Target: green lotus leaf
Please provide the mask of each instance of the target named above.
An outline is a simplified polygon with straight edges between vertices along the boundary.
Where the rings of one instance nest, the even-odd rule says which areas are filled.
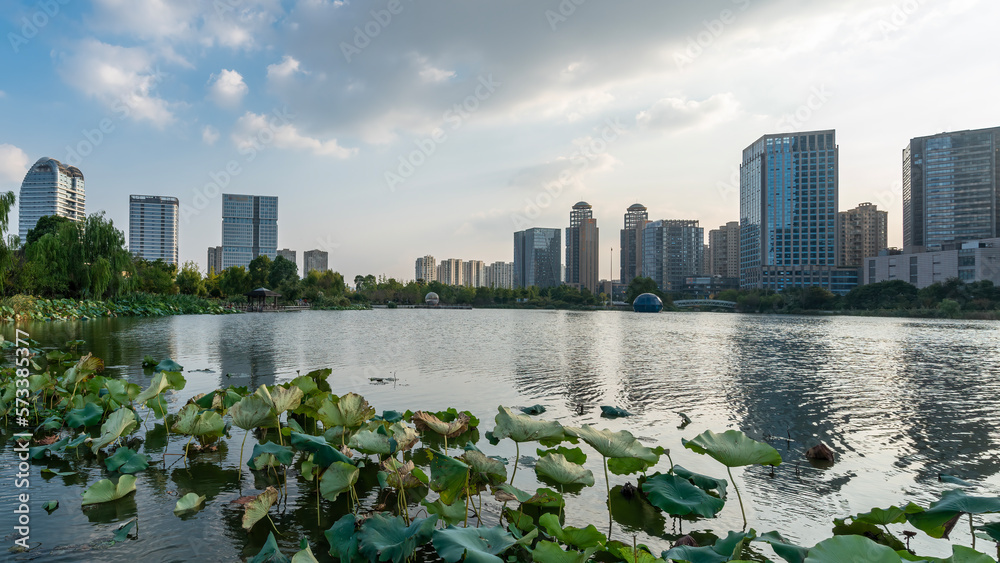
[[[438,516],[441,521],[448,525],[457,525],[463,523],[467,518],[468,513],[463,503],[454,503],[450,505],[445,504],[438,499],[433,502],[429,502],[426,498],[420,502],[426,509],[429,514]]]
[[[593,473],[580,465],[570,462],[563,454],[549,454],[540,458],[536,463],[535,469],[538,475],[548,478],[562,485],[573,485],[594,486],[595,480]]]
[[[269,536],[261,550],[256,556],[249,560],[249,563],[289,563],[289,559],[281,553],[280,549],[274,537],[273,532],[269,532]]]
[[[168,358],[161,361],[155,366],[155,371],[160,372],[175,372],[177,373],[182,372],[184,368],[173,360]]]
[[[537,420],[525,415],[516,415],[508,408],[500,406],[495,418],[496,426],[492,432],[492,436],[496,439],[509,438],[516,442],[525,442],[547,440],[562,440],[565,436],[564,428],[559,422],[551,421]]]
[[[117,484],[107,479],[103,479],[95,483],[85,490],[82,496],[81,506],[85,506],[93,504],[98,504],[117,500],[135,491],[136,487],[135,482],[137,478],[133,475],[122,475],[119,479]]]
[[[307,375],[303,375],[295,378],[289,383],[292,386],[299,388],[302,392],[304,396],[308,396],[311,394],[320,392],[318,386],[315,380]]]
[[[886,546],[896,551],[906,550],[905,544],[893,535],[876,525],[866,522],[855,520],[850,517],[846,518],[834,519],[834,527],[832,531],[834,535],[855,535],[864,536],[878,543]],[[919,512],[924,510],[921,508],[917,507]]]
[[[301,389],[297,387],[288,387],[276,386],[269,389],[263,385],[258,390],[258,394],[267,400],[275,413],[280,414],[286,411],[294,410],[300,405],[304,395]]]
[[[621,559],[626,563],[665,563],[665,561],[651,554],[645,546],[641,546],[626,545],[616,541],[612,541],[607,544],[607,552]]]
[[[340,397],[330,396],[326,397],[317,412],[319,418],[328,429],[338,426],[346,428],[358,428],[375,415],[375,411],[362,396],[353,393],[349,393]]]
[[[949,484],[953,484],[965,487],[974,487],[974,484],[951,475],[945,474],[938,474],[939,481],[944,482]]]
[[[976,530],[980,530],[984,532],[989,538],[998,543],[1000,543],[1000,522],[996,522],[984,525],[975,527]]]
[[[244,514],[242,518],[242,527],[249,531],[257,522],[266,517],[271,506],[277,502],[279,495],[277,490],[273,487],[269,486],[252,500],[244,505]]]
[[[983,553],[968,547],[957,545],[952,545],[952,556],[946,559],[942,559],[940,563],[996,563],[995,559]],[[904,552],[899,555],[908,554],[908,552]]]
[[[683,446],[700,454],[707,454],[729,468],[757,464],[777,466],[782,462],[780,454],[772,447],[764,443],[753,440],[738,430],[729,430],[720,435],[708,430],[689,441],[682,439]]]
[[[395,563],[402,563],[415,554],[416,548],[430,541],[438,516],[413,520],[408,526],[401,516],[389,516],[382,513],[375,513],[365,521],[357,535],[360,553],[373,561],[391,561]]]
[[[140,404],[144,404],[154,397],[158,396],[165,390],[171,388],[178,390],[183,388],[185,384],[183,376],[176,372],[159,372],[154,375],[148,388],[135,397],[134,401]]]
[[[853,517],[854,521],[881,526],[887,526],[888,524],[903,523],[906,521],[906,513],[904,509],[896,506],[891,506],[887,509],[875,508],[868,512],[859,514]]]
[[[562,495],[550,489],[544,487],[540,488],[533,494],[519,489],[508,484],[502,484],[496,487],[496,490],[505,493],[521,504],[526,505],[532,505],[549,508],[556,508],[560,506],[564,506],[565,502]],[[507,497],[507,501],[512,500]]]
[[[693,514],[708,518],[713,517],[723,508],[725,501],[721,499],[710,495],[703,490],[693,485],[686,479],[671,474],[656,474],[648,479],[642,486],[642,490],[648,495],[649,502],[658,508],[673,516],[681,517]]]
[[[185,512],[198,510],[206,499],[206,497],[197,495],[197,493],[191,492],[178,499],[175,505],[174,512],[176,514]]]
[[[67,476],[76,475],[78,472],[72,471],[66,472],[55,470],[48,468],[41,468],[40,473],[46,474],[51,474],[59,476]]]
[[[113,535],[112,544],[116,542],[122,542],[126,541],[130,532],[137,522],[137,518],[133,518],[128,521],[120,525],[117,531]]]
[[[125,474],[133,474],[148,468],[150,459],[148,455],[140,454],[134,450],[124,447],[119,447],[113,455],[105,459],[104,461],[108,471],[115,471]]]
[[[542,414],[546,412],[546,407],[539,404],[528,407],[522,407],[519,409],[523,414],[530,415],[537,415]]]
[[[430,461],[431,478],[428,486],[440,495],[441,500],[446,504],[452,504],[459,498],[465,490],[468,481],[470,468],[466,463],[437,451],[428,449],[428,454]]]
[[[485,476],[485,482],[493,484],[501,483],[507,481],[507,472],[503,462],[492,458],[477,450],[468,450],[459,458],[468,465],[473,473]]]
[[[613,418],[628,417],[633,416],[633,414],[623,409],[611,406],[601,406],[600,408],[602,412],[601,416],[605,418]]]
[[[320,492],[324,498],[331,501],[335,501],[340,494],[349,490],[357,482],[359,474],[359,469],[352,464],[341,462],[334,462],[324,472],[320,479]]]
[[[699,488],[707,492],[714,490],[718,492],[720,498],[727,499],[727,491],[728,481],[724,479],[719,479],[692,472],[677,464],[673,468],[673,473],[678,476],[686,479]]]
[[[1000,512],[1000,497],[976,497],[968,495],[962,489],[955,489],[944,492],[941,499],[932,503],[926,511],[907,514],[906,518],[915,527],[935,538],[946,538],[950,530],[946,525],[950,520],[963,513],[974,514],[995,513]]]
[[[348,446],[358,451],[367,455],[392,455],[397,451],[398,445],[395,439],[384,433],[367,429],[363,429],[353,434],[348,442]]]
[[[107,389],[109,396],[120,405],[128,404],[139,394],[141,390],[136,384],[121,380],[113,379],[104,379],[104,388]]]
[[[871,563],[902,563],[899,555],[889,547],[881,545],[863,536],[851,535],[844,536],[835,536],[821,542],[809,550],[805,563],[842,563],[852,561]]]
[[[509,533],[501,527],[481,528],[457,528],[452,525],[444,529],[435,531],[433,535],[433,545],[439,556],[449,563],[454,563],[464,559],[468,563],[503,563],[502,559],[498,556],[517,543],[516,539]]]
[[[293,450],[288,446],[283,446],[273,442],[267,442],[267,443],[255,445],[251,454],[251,459],[247,463],[248,467],[259,469],[264,467],[254,463],[255,459],[263,455],[272,455],[281,465],[291,465],[294,455]]]
[[[579,465],[583,465],[588,459],[587,455],[580,447],[570,448],[560,446],[555,448],[545,449],[537,448],[536,452],[539,458],[543,457],[550,454],[558,454],[562,455],[571,463]]]
[[[211,410],[203,411],[196,404],[188,404],[179,411],[177,419],[172,428],[174,432],[197,437],[219,437],[224,433],[225,422],[219,413]]]
[[[573,550],[563,550],[558,544],[544,540],[539,541],[532,553],[532,561],[539,563],[584,563],[590,560],[591,556],[599,550],[595,547],[588,548],[585,552],[580,552]]]
[[[270,405],[266,400],[257,395],[251,395],[241,399],[241,400],[230,407],[229,413],[235,426],[248,431],[271,423],[273,418]]]
[[[324,534],[330,547],[329,555],[337,558],[343,563],[351,563],[365,560],[360,556],[359,547],[359,543],[356,536],[356,516],[352,513],[348,513],[335,522]]]
[[[372,419],[382,421],[389,423],[395,423],[399,422],[403,420],[403,414],[397,411],[393,410],[386,410],[380,415],[373,416]]]
[[[606,460],[608,469],[613,475],[630,475],[642,472],[646,472],[649,468],[655,464],[636,458],[610,458]]]
[[[397,451],[403,451],[411,449],[418,441],[420,437],[418,432],[412,427],[398,421],[393,423],[388,427],[388,431],[396,442],[397,446]]]
[[[411,419],[418,430],[422,430],[429,429],[438,434],[447,438],[452,438],[460,435],[468,430],[471,418],[466,413],[460,413],[452,422],[444,422],[433,414],[421,411],[418,411],[412,415]]]
[[[566,427],[566,433],[582,439],[605,457],[610,458],[635,458],[653,465],[659,461],[659,455],[649,448],[644,446],[636,440],[632,434],[626,431],[613,432],[607,429],[598,430],[589,424],[582,427]]]
[[[741,553],[745,544],[756,537],[756,532],[751,528],[748,532],[729,532],[726,538],[719,539],[714,545],[701,547],[678,546],[662,553],[661,557],[665,560],[687,561],[691,563],[710,563],[735,562],[734,558]]]
[[[584,528],[567,527],[563,528],[560,524],[558,515],[550,513],[545,513],[540,516],[538,522],[545,530],[548,534],[563,543],[576,548],[585,549],[593,547],[603,546],[608,538],[593,525],[589,525]]]
[[[769,544],[776,554],[789,563],[803,563],[808,553],[808,549],[800,546],[788,543],[778,532],[772,531],[759,536],[753,541],[757,541]]]
[[[102,419],[104,412],[102,408],[93,403],[88,403],[81,408],[73,409],[67,413],[65,421],[68,428],[77,428],[91,426],[97,424]]]
[[[309,545],[307,540],[303,538],[300,543],[300,551],[296,552],[291,559],[291,563],[318,563],[318,562]]]
[[[54,511],[59,507],[59,501],[49,501],[43,504],[43,508],[46,512],[50,514]]]
[[[133,431],[138,425],[134,412],[130,409],[123,407],[113,412],[102,425],[101,430],[101,436],[92,443],[91,450],[96,454],[100,449],[116,440],[123,435],[127,435]]]
[[[321,437],[304,434],[296,432],[291,432],[291,443],[293,447],[302,451],[314,453],[313,463],[323,468],[329,467],[333,462],[341,462],[350,464],[351,460]]]

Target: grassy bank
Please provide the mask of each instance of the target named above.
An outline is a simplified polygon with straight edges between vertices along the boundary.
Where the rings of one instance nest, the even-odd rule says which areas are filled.
[[[113,300],[44,299],[28,295],[18,295],[0,300],[0,321],[11,322],[18,320],[59,321],[125,316],[142,317],[156,317],[189,314],[224,314],[238,311],[226,307],[222,302],[189,295],[157,295],[137,293]]]

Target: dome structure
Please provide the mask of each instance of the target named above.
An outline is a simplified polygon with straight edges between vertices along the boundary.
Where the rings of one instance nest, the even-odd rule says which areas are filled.
[[[629,207],[627,211],[646,211],[647,209],[646,207],[641,204],[637,203]]]
[[[589,203],[583,201],[576,203],[573,207],[573,209],[592,209],[592,207]]]
[[[425,297],[425,304],[429,306],[435,306],[439,305],[440,300],[438,294],[434,292],[429,292]]]
[[[650,293],[644,293],[636,298],[633,303],[633,308],[634,312],[643,313],[658,313],[662,311],[663,307],[662,300],[654,294]]]

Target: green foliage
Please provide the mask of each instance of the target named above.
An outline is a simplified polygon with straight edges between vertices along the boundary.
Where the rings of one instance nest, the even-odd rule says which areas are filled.
[[[642,489],[648,496],[649,502],[672,516],[679,517],[687,516],[692,514],[708,518],[714,517],[724,506],[725,501],[721,499],[710,495],[703,490],[693,485],[686,479],[670,474],[658,474],[651,477],[642,485]]]
[[[122,475],[116,484],[107,479],[103,479],[97,482],[84,491],[81,504],[84,506],[115,501],[135,491],[136,487],[135,482],[137,478],[133,475]]]

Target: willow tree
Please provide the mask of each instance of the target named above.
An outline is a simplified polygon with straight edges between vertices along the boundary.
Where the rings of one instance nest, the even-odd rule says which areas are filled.
[[[9,223],[9,215],[16,199],[13,191],[9,191],[0,195],[0,295],[6,290],[6,280],[14,264],[14,250],[19,244],[17,235],[7,235],[7,231]]]

